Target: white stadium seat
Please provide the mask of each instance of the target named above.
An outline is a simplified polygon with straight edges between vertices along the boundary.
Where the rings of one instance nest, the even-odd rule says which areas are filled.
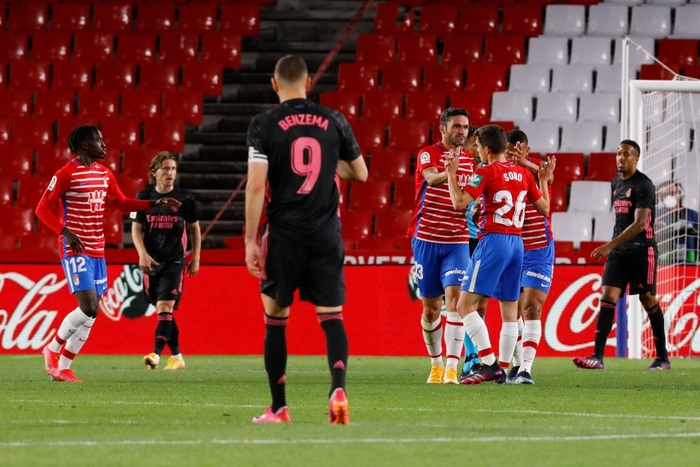
[[[599,212],[594,215],[594,221],[593,236],[592,241],[608,241],[612,239],[615,222],[615,213],[611,211],[609,212]],[[611,187],[609,183],[607,187]]]
[[[686,0],[646,0],[646,4],[649,5],[660,5],[677,6],[681,6],[685,4],[686,4]]]
[[[545,12],[545,21],[543,34],[546,35],[571,37],[582,36],[585,31],[585,5],[547,5]]]
[[[550,87],[550,65],[533,65],[529,64],[517,65],[512,65],[510,70],[509,91],[549,92]]]
[[[647,64],[654,63],[653,59],[653,55],[655,52],[655,40],[653,37],[649,37],[629,36],[638,46],[630,42],[629,55],[629,60],[635,71],[639,71],[642,64]],[[622,62],[622,38],[617,38],[615,41],[613,56],[613,64],[619,66]],[[634,75],[630,74],[630,79],[634,79]],[[646,53],[645,50],[649,52],[651,56]]]
[[[593,37],[587,36],[585,37],[576,37],[572,39],[572,49],[571,53],[570,64],[575,65],[593,65],[597,66],[604,65],[608,65],[612,63],[612,49],[613,45],[610,37]]]
[[[686,38],[697,39],[699,35],[698,26],[700,23],[700,6],[688,5],[681,8],[676,8],[675,22],[674,23],[673,32],[670,37],[675,38]]]
[[[580,95],[593,92],[593,71],[590,65],[552,65],[552,81],[551,92],[574,92]]]
[[[569,205],[568,211],[593,213],[608,212],[611,210],[611,195],[610,182],[600,181],[574,180],[571,184]]]
[[[595,93],[621,93],[621,79],[622,69],[621,65],[606,65],[597,67],[596,74],[596,82]]]
[[[621,37],[627,34],[629,25],[628,22],[628,7],[623,5],[599,4],[589,6],[589,17],[588,22],[587,35],[594,36]]]
[[[581,241],[591,241],[592,237],[592,214],[583,212],[553,212],[551,216],[552,229],[554,238],[558,241],[573,241],[575,249],[579,247]]]
[[[605,141],[603,148],[603,152],[612,152],[616,153],[620,141],[624,138],[621,138],[621,126],[620,122],[608,122],[605,126],[606,129],[605,136],[606,134]]]
[[[532,121],[533,109],[533,98],[531,92],[519,92],[495,92],[492,96],[491,121],[512,121],[518,124],[525,122]]]
[[[554,93],[540,93],[536,95],[537,101],[537,105],[535,115],[535,122],[575,122],[577,118],[578,105],[576,93],[552,92]]]
[[[568,38],[562,37],[553,37],[542,36],[529,39],[527,61],[528,64],[543,64],[547,65],[564,64],[568,64]]]
[[[584,95],[580,96],[580,103],[578,121],[584,122],[588,121],[593,122],[600,122],[604,123],[613,122],[619,122],[620,118],[620,94],[608,94],[598,93],[596,94]]]
[[[574,123],[566,123],[562,124],[562,130],[560,152],[582,152],[586,154],[593,152],[601,152],[603,140],[602,135],[602,124],[590,122],[578,122]]]
[[[555,152],[559,151],[559,124],[551,122],[543,123],[527,122],[519,125],[519,128],[528,135],[528,140],[531,151],[543,154]]]
[[[656,38],[664,38],[671,34],[671,8],[668,6],[651,6],[645,5],[641,6],[632,7],[632,13],[630,27],[630,35],[645,36]]]

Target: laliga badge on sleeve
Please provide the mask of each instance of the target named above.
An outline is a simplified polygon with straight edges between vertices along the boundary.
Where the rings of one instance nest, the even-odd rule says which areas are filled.
[[[57,177],[54,175],[51,180],[49,184],[47,189],[51,192],[54,188],[57,182]]]
[[[422,164],[426,164],[430,162],[430,154],[427,152],[422,152],[420,156],[420,163]]]

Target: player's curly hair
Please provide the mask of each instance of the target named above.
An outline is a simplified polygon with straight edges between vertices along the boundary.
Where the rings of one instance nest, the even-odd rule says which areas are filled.
[[[80,125],[71,132],[68,137],[68,145],[70,150],[72,154],[76,154],[79,149],[80,144],[85,141],[94,137],[94,135],[99,133],[99,129],[95,126],[91,125]]]
[[[175,161],[177,167],[177,158],[173,154],[168,151],[162,151],[157,154],[152,160],[149,168],[148,177],[148,183],[151,185],[156,185],[155,172],[162,167],[164,160],[171,160]]]

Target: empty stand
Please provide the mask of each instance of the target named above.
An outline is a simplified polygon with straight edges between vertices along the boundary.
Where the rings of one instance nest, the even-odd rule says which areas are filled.
[[[581,36],[585,33],[586,19],[586,9],[584,5],[550,5],[546,5],[546,21],[544,25],[544,35],[562,36],[569,37]]]
[[[74,114],[75,92],[71,91],[46,90],[44,91],[39,91],[35,93],[34,110],[34,116],[39,117],[45,117],[53,119],[72,117]]]
[[[6,118],[0,115],[0,147],[7,146],[11,145],[12,139],[12,126],[13,120],[10,118]]]
[[[0,61],[19,60],[25,59],[27,56],[29,51],[28,46],[28,41],[29,35],[25,33],[9,33],[3,32],[0,36]]]
[[[524,64],[522,65],[513,65],[510,70],[510,78],[509,91],[547,92],[549,92],[550,86],[550,65],[538,65]]]
[[[178,31],[197,34],[211,33],[216,32],[217,24],[217,5],[197,2],[195,3],[180,4],[179,7]]]
[[[658,49],[657,58],[665,64],[673,64],[683,66],[694,66],[698,64],[698,39],[660,39],[658,42]]]
[[[439,35],[455,32],[458,27],[459,9],[457,5],[433,4],[428,4],[421,7],[419,21],[418,32]]]
[[[420,65],[414,65],[402,63],[386,64],[381,67],[381,92],[392,91],[406,93],[421,91],[421,69]]]
[[[36,155],[36,176],[48,179],[54,175],[58,170],[74,157],[66,145],[62,145],[54,147],[45,147],[37,148]]]
[[[363,110],[362,119],[378,120],[385,122],[402,118],[403,114],[403,94],[399,92],[390,92],[388,91],[378,92],[377,91],[363,94]]]
[[[24,249],[28,248],[41,249],[51,249],[55,250],[58,248],[57,237],[55,234],[46,234],[40,235],[28,234],[20,237],[20,248]]]
[[[429,144],[429,133],[431,122],[415,120],[406,120],[398,122],[393,122],[390,127],[387,147],[393,149],[403,149],[411,151],[417,151]]]
[[[146,176],[127,176],[122,174],[117,176],[117,182],[121,190],[126,197],[134,198],[138,192],[146,187],[147,181]]]
[[[594,181],[610,181],[617,176],[616,159],[616,154],[612,152],[598,152],[589,154],[586,179]]]
[[[470,124],[481,125],[490,122],[491,112],[492,92],[470,91],[449,94],[450,107],[462,107],[469,111]]]
[[[122,169],[122,174],[129,177],[142,178],[147,177],[152,159],[160,151],[149,148],[135,148],[125,150],[123,154]]]
[[[69,62],[57,62],[52,65],[52,77],[50,87],[53,90],[69,90],[78,91],[89,90],[92,85],[92,63],[87,61],[73,61]]]
[[[29,207],[17,207],[13,208],[5,207],[0,209],[0,237],[8,239],[12,239],[12,241],[5,240],[6,244],[15,244],[21,236],[28,234],[33,233],[34,225],[34,217],[33,208]]]
[[[577,111],[578,107],[577,96],[575,93],[561,92],[555,93],[539,93],[536,95],[537,101],[537,107],[535,115],[535,121],[540,122],[575,122],[577,119]]]
[[[700,6],[691,5],[687,5],[680,9],[676,9],[675,20],[673,26],[673,32],[671,37],[678,38],[691,38],[698,39],[698,34],[697,25],[700,24]]]
[[[35,208],[49,184],[49,179],[37,177],[26,177],[19,181],[17,195],[17,205],[21,207],[31,208]]]
[[[360,107],[360,94],[355,92],[323,92],[320,97],[320,101],[321,105],[340,111],[349,121],[353,121],[359,119]]]
[[[662,38],[671,34],[671,8],[668,6],[653,6],[645,5],[643,6],[636,6],[631,8],[630,35],[643,36],[648,36],[656,38]]]
[[[50,29],[52,33],[58,32],[73,33],[77,31],[87,31],[90,26],[90,16],[91,4],[61,3],[53,3],[52,7],[51,22]]]
[[[202,94],[196,91],[175,91],[163,93],[161,116],[167,119],[178,119],[183,120],[186,124],[197,125],[201,125],[202,121],[203,103]]]
[[[50,66],[49,62],[43,61],[15,61],[10,64],[9,84],[9,88],[16,90],[20,89],[37,91],[47,89],[49,82],[49,74]]]
[[[176,91],[179,87],[179,64],[171,62],[159,62],[157,63],[142,63],[139,67],[139,80],[138,87],[139,91],[157,91],[161,92],[168,91]]]
[[[602,123],[613,122],[618,122],[620,119],[620,98],[619,94],[613,94],[595,93],[597,94],[583,95],[580,98],[579,121],[604,122]]]
[[[489,36],[485,38],[484,53],[484,63],[491,64],[520,64],[525,63],[525,38],[521,36]]]
[[[518,125],[528,136],[529,147],[532,152],[547,153],[557,152],[559,149],[559,127],[558,123],[553,123],[549,122],[543,123],[523,122]],[[559,170],[557,166],[557,179]]]
[[[461,91],[464,83],[464,69],[462,65],[455,63],[445,63],[440,65],[435,64],[423,67],[423,90],[429,92],[437,92],[446,94]]]
[[[613,44],[611,39],[606,37],[576,37],[572,39],[572,44],[570,60],[570,65],[591,65],[597,67],[603,65],[610,65],[612,62],[612,48]]]
[[[385,122],[380,122],[368,120],[360,120],[351,124],[354,133],[360,148],[363,153],[371,152],[376,149],[384,147],[385,137]]]
[[[561,65],[568,64],[568,38],[562,37],[541,36],[529,39],[527,61],[528,64]]]
[[[136,10],[135,27],[135,31],[144,32],[151,32],[156,33],[173,31],[175,27],[175,5],[162,2],[155,2],[153,3],[142,3],[137,6]]]
[[[550,212],[562,212],[566,211],[568,207],[567,198],[567,184],[557,178],[551,185],[550,206]]]
[[[520,3],[513,5],[504,5],[502,8],[502,13],[501,34],[507,34],[520,35],[528,37],[539,36],[542,32],[542,6],[535,4],[528,4]]]
[[[126,149],[138,147],[141,142],[141,124],[139,120],[122,118],[101,119],[100,127],[104,141],[109,151],[117,151],[121,149]]]
[[[559,152],[554,155],[556,155],[556,171],[555,180],[559,183],[571,184],[571,182],[584,179],[585,165],[584,153],[563,153]]]
[[[578,180],[572,182],[570,192],[569,211],[593,213],[604,212],[609,212],[611,208],[611,190],[609,182],[599,181],[584,181]]]
[[[590,65],[552,65],[552,85],[551,90],[553,93],[566,92],[572,92],[581,95],[593,92],[593,73]],[[618,89],[620,83],[618,81]]]
[[[14,148],[5,150],[0,153],[0,168],[3,175],[15,180],[27,177],[31,177],[33,170],[34,163],[33,156],[33,150],[28,147],[12,147]]]
[[[440,116],[446,107],[446,94],[439,92],[424,92],[422,93],[414,93],[406,95],[405,102],[406,102],[405,113],[405,118],[429,121],[439,121]]]
[[[471,64],[467,66],[466,73],[465,91],[486,91],[490,92],[503,91],[507,90],[507,85],[506,76],[509,66],[500,64]]]
[[[589,16],[588,21],[587,35],[592,36],[617,37],[622,37],[626,35],[629,27],[628,18],[628,7],[621,5],[597,4],[589,7],[588,12]]]
[[[129,31],[131,28],[131,17],[132,5],[128,2],[117,2],[97,3],[94,4],[93,16],[93,31],[112,33],[120,33]]]
[[[71,46],[71,35],[68,33],[39,33],[32,35],[32,40],[31,59],[34,60],[54,62],[65,61],[70,60]]]
[[[0,175],[0,210],[7,207],[12,207],[13,202],[14,198],[14,190],[13,183],[14,185],[13,178],[4,173],[5,170],[3,165],[5,161],[4,158],[0,160],[0,166],[3,170],[3,175]]]
[[[377,64],[357,63],[341,63],[339,66],[338,91],[356,91],[363,92],[377,89],[378,81],[379,68]]]
[[[223,72],[221,64],[213,62],[201,62],[197,63],[193,62],[183,64],[182,89],[185,90],[198,91],[206,95],[220,96],[222,93]]]
[[[160,117],[161,103],[161,93],[158,91],[144,91],[126,91],[121,94],[121,110],[120,115],[125,118],[147,120],[155,119]]]
[[[393,183],[394,187],[392,205],[392,209],[399,210],[406,210],[414,208],[415,200],[415,184],[412,180],[410,181],[401,180]]]
[[[143,143],[145,147],[158,148],[174,152],[183,152],[184,148],[184,123],[182,120],[160,119],[155,119],[145,122],[144,139]]]
[[[119,99],[120,95],[118,91],[86,91],[79,94],[78,109],[78,113],[79,117],[92,118],[99,120],[106,118],[117,117],[119,113]]]
[[[461,7],[460,20],[458,31],[476,36],[484,36],[497,35],[499,32],[499,9],[498,5],[492,4],[480,4],[472,3]]]
[[[221,33],[208,33],[202,35],[202,42],[201,61],[206,62],[212,62],[219,63],[225,67],[230,68],[241,68],[241,37],[237,35]]]
[[[639,70],[642,64],[649,64],[654,63],[653,58],[643,51],[645,50],[652,53],[655,49],[655,39],[651,37],[632,36],[634,37],[630,37],[635,43],[640,45],[643,50],[639,49],[635,44],[630,44],[629,55],[629,62],[632,69]],[[618,38],[614,40],[613,60],[613,64],[619,66],[622,62],[622,38]]]
[[[612,238],[615,224],[615,213],[611,211],[612,212],[599,212],[594,215],[594,224],[592,240],[595,241],[600,241],[607,242]]]
[[[442,59],[442,64],[455,64],[461,66],[474,63],[481,63],[483,56],[483,37],[460,34],[450,34],[444,36],[443,40]]]
[[[394,210],[391,212],[385,212],[377,213],[375,217],[375,229],[374,234],[376,238],[385,239],[390,239],[399,240],[398,245],[404,245],[411,241],[407,234],[407,230],[412,218],[412,210],[402,210],[398,211]]]
[[[381,150],[377,150],[371,154],[370,171],[370,175],[373,180],[409,180],[411,176],[410,167],[410,151]]]
[[[7,24],[8,31],[15,32],[26,32],[31,33],[47,31],[48,17],[47,4],[39,2],[10,3],[9,17]]]
[[[621,66],[617,65],[606,65],[597,67],[595,93],[619,93],[621,88],[621,72],[622,74]]]
[[[142,63],[153,62],[156,56],[156,35],[151,33],[132,33],[128,34],[120,34],[117,40],[116,61],[126,61]]]
[[[560,151],[565,152],[580,152],[589,153],[602,151],[602,126],[600,123],[588,122],[578,122],[576,123],[562,123],[562,130]]]
[[[406,34],[404,35],[399,35],[397,41],[397,61],[404,64],[425,65],[432,64],[437,62],[437,43],[436,36],[432,34],[418,34],[410,35]]]
[[[352,239],[357,240],[370,238],[372,234],[373,224],[373,213],[369,210],[364,210],[362,211],[347,211],[343,212],[341,218],[342,234],[345,239]]]
[[[108,206],[104,213],[104,236],[106,245],[119,246],[123,244],[123,214],[117,209]],[[129,196],[135,196],[133,195],[126,195]]]
[[[387,63],[394,63],[396,60],[396,36],[387,34],[362,34],[357,37],[356,56],[356,62],[380,64]]]
[[[105,32],[82,32],[74,34],[74,43],[73,60],[83,60],[95,62],[112,61],[114,54],[114,34]]]
[[[391,180],[375,180],[370,184],[351,183],[349,196],[348,209],[356,211],[367,210],[371,210],[375,211],[389,209],[391,198]]]
[[[602,151],[605,152],[617,152],[617,149],[621,140],[621,126],[619,122],[610,122],[605,125],[605,142]],[[598,152],[597,151],[590,151],[592,152]]]
[[[49,146],[54,144],[54,139],[53,120],[45,118],[34,118],[32,119],[19,119],[14,122],[13,129],[13,135],[12,140],[14,146],[32,148],[36,148],[44,146]]]
[[[413,29],[414,14],[415,10],[411,9],[400,17],[399,13],[399,4],[393,3],[383,3],[377,4],[373,32],[379,33],[411,32]]]
[[[96,72],[95,77],[95,89],[98,90],[124,91],[133,90],[136,82],[136,67],[135,63],[116,61],[98,63],[95,68]]]
[[[582,241],[590,241],[592,238],[592,223],[593,219],[591,213],[583,212],[552,212],[551,219],[552,229],[554,238],[558,241],[568,241],[572,242],[577,249]]]
[[[32,91],[16,91],[0,90],[0,115],[5,118],[17,118],[30,117],[32,110]]]
[[[171,62],[179,64],[192,61],[197,61],[199,54],[199,38],[198,34],[176,32],[160,34],[159,38],[158,62]]]
[[[254,4],[246,3],[236,3],[232,4],[222,4],[219,31],[245,36],[254,37],[258,36],[260,31],[260,23],[259,6]]]
[[[494,92],[492,98],[491,121],[513,121],[517,123],[532,121],[533,113],[533,100],[532,93],[528,92]]]

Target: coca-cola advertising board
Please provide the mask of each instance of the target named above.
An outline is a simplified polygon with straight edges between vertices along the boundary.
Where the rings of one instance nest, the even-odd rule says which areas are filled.
[[[204,265],[195,277],[187,279],[180,307],[175,315],[180,331],[183,353],[188,355],[203,354],[260,355],[263,349],[264,324],[257,279],[250,275],[244,266]],[[347,302],[343,312],[352,355],[426,356],[420,328],[421,305],[409,280],[410,264],[399,265],[346,266]],[[43,346],[54,336],[63,317],[78,304],[69,293],[59,264],[0,264],[0,354],[39,354]],[[543,334],[537,356],[572,356],[591,352],[601,288],[602,266],[557,266],[551,292],[542,317]],[[142,355],[151,351],[156,320],[153,307],[144,299],[141,273],[135,265],[109,265],[109,287],[100,304],[99,316],[82,353]],[[669,339],[673,355],[700,356],[700,339],[695,337],[699,323],[695,307],[700,299],[698,281],[688,280],[683,293],[658,296],[670,324]],[[325,355],[323,335],[311,305],[297,300],[293,306],[288,332],[289,353],[299,355]],[[497,346],[501,322],[497,303],[490,303],[486,318],[493,345]],[[612,331],[606,354],[615,355],[615,330]]]

